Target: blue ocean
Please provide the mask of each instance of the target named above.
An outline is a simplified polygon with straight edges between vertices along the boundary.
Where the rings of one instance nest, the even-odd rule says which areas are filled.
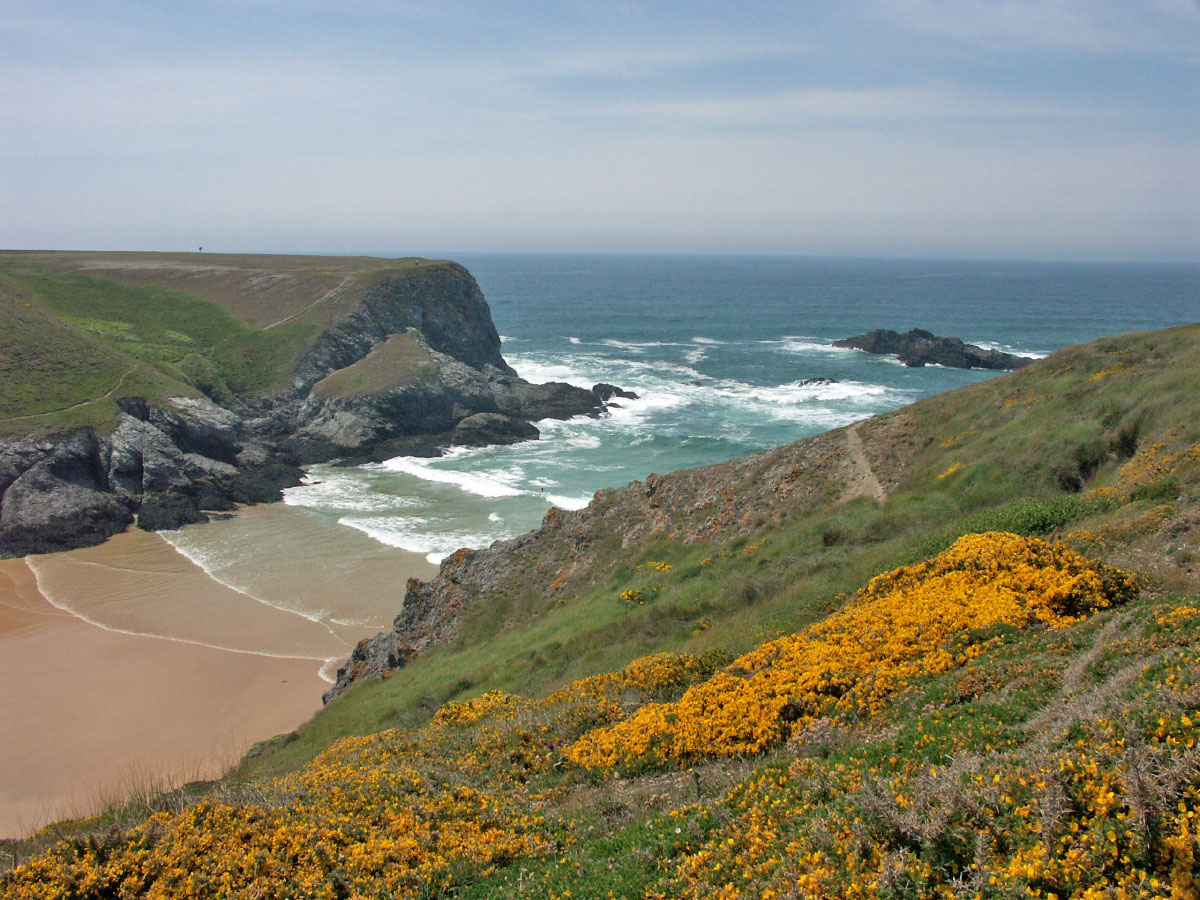
[[[452,451],[439,460],[404,457],[356,468],[316,467],[307,484],[287,492],[286,502],[328,521],[437,561],[459,547],[477,547],[535,528],[551,505],[578,509],[598,490],[663,472],[713,463],[772,447],[990,377],[994,372],[933,367],[908,368],[891,358],[835,348],[832,341],[876,328],[920,328],[1024,356],[1042,357],[1061,346],[1117,333],[1165,327],[1200,320],[1200,268],[1173,266],[753,257],[457,254],[477,279],[491,307],[506,358],[528,381],[567,381],[583,387],[606,381],[638,393],[603,418],[540,422],[541,440],[512,446]]]

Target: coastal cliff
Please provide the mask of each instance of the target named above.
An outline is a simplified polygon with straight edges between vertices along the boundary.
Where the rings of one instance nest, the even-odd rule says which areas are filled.
[[[302,465],[333,460],[356,462],[398,455],[437,455],[444,447],[534,440],[536,419],[602,413],[605,394],[559,383],[532,386],[505,363],[487,304],[470,272],[449,261],[132,254],[0,253],[0,311],[13,326],[6,335],[10,398],[0,417],[0,558],[97,544],[134,523],[148,530],[180,527],[241,504],[278,500],[281,489],[299,483]],[[40,384],[30,364],[47,370]]]
[[[216,884],[244,896],[423,896],[430,893],[475,898],[788,896],[805,883],[827,897],[872,896],[885,877],[920,896],[981,895],[991,883],[1045,896],[1162,895],[1166,885],[1189,897],[1199,882],[1194,823],[1200,814],[1196,760],[1200,573],[1194,548],[1200,517],[1200,407],[1196,392],[1200,325],[1067,347],[1028,367],[762,454],[599,492],[587,510],[549,512],[539,530],[486,549],[452,553],[433,580],[411,582],[393,629],[361,645],[339,675],[339,698],[294,731],[258,744],[226,778],[146,797],[0,845],[0,893],[11,897],[209,895]]]

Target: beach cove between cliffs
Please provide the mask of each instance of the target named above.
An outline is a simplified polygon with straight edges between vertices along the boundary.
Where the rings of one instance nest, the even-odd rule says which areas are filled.
[[[0,716],[6,737],[0,744],[0,837],[20,836],[61,817],[93,814],[111,800],[219,775],[257,742],[294,729],[319,709],[332,672],[358,640],[387,627],[400,604],[408,577],[430,578],[436,568],[419,555],[384,545],[353,529],[331,527],[302,509],[275,504],[242,509],[233,519],[188,527],[208,531],[220,540],[254,549],[252,556],[217,567],[207,560],[191,560],[171,544],[173,533],[126,532],[95,548],[0,561],[0,669],[10,674],[0,689]]]

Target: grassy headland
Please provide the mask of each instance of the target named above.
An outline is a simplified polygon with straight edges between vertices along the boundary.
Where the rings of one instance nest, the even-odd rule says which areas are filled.
[[[654,502],[672,511],[670,526],[623,543],[640,489],[601,493],[591,515],[586,559],[547,533],[544,553],[466,610],[454,641],[419,656],[388,679],[356,686],[296,733],[262,746],[226,779],[49,829],[12,852],[23,857],[66,838],[0,884],[11,896],[217,896],[224,892],[337,897],[1200,897],[1200,656],[1200,582],[1195,534],[1200,505],[1200,325],[1070,347],[1028,368],[757,457],[656,481]]]
[[[0,379],[6,387],[0,399],[0,433],[39,431],[87,425],[106,430],[114,425],[120,396],[142,396],[152,400],[203,393],[221,404],[286,388],[297,362],[322,330],[358,307],[370,286],[380,278],[438,268],[446,264],[429,260],[191,254],[26,252],[0,252]]]

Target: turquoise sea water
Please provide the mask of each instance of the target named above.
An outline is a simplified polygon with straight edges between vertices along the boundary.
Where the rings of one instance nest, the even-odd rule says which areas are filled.
[[[604,380],[639,393],[605,418],[539,422],[543,440],[513,446],[454,451],[437,460],[404,458],[352,469],[317,466],[308,485],[287,492],[286,502],[323,519],[437,560],[460,546],[476,547],[535,528],[550,506],[584,506],[595,490],[663,472],[718,462],[791,441],[996,374],[932,367],[909,369],[892,359],[831,347],[833,340],[876,328],[920,328],[1020,354],[1040,357],[1060,346],[1122,332],[1171,326],[1200,319],[1200,268],[1158,266],[941,261],[901,261],[760,257],[459,255],[481,285],[503,339],[503,354],[530,381],[561,380],[587,387]]]

